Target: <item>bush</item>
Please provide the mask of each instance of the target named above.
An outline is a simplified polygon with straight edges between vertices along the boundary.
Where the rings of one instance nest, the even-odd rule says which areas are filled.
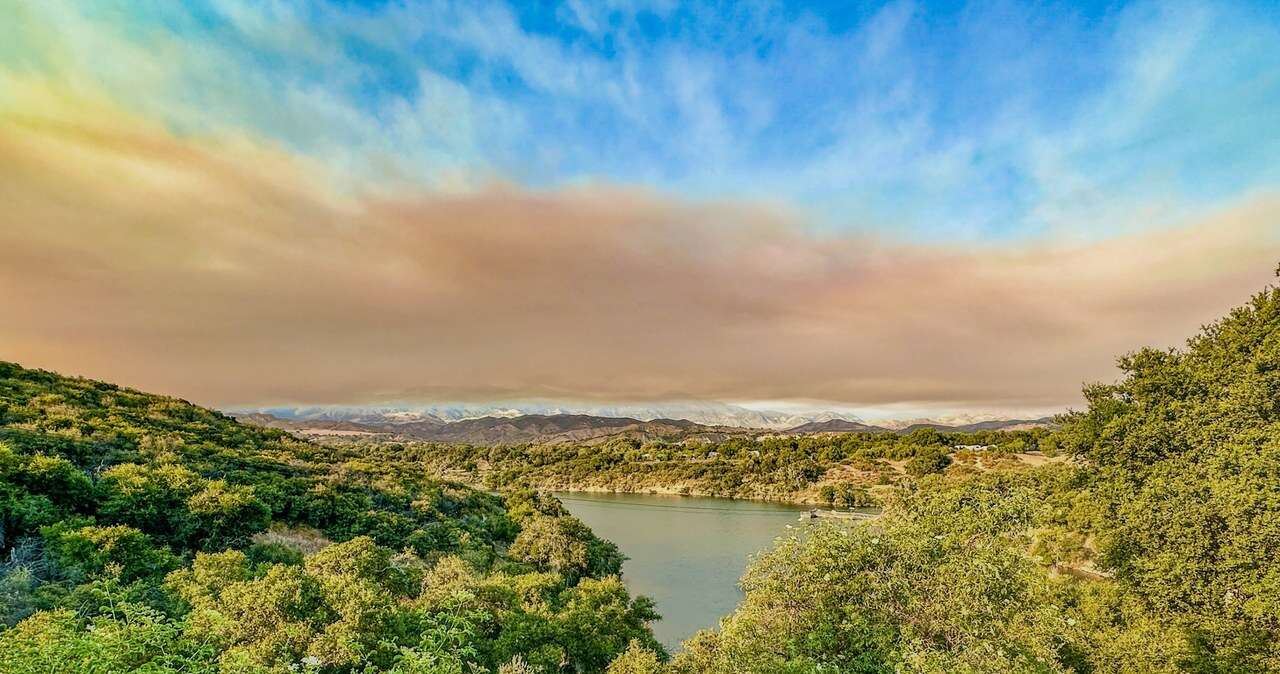
[[[936,448],[928,448],[920,451],[905,464],[905,469],[908,474],[917,478],[927,475],[940,473],[952,463],[952,458],[943,450]]]
[[[149,536],[129,526],[80,526],[73,520],[46,527],[42,531],[48,558],[58,575],[76,582],[104,575],[117,577],[126,582],[144,578],[159,578],[177,566],[179,561],[167,548],[156,545]]]
[[[244,550],[249,561],[256,565],[270,565],[275,564],[298,565],[303,563],[304,557],[301,553],[288,546],[281,543],[255,543]]]
[[[541,569],[554,571],[563,575],[572,583],[583,577],[599,578],[620,573],[623,557],[614,544],[596,537],[586,525],[572,516],[535,516],[525,522],[521,532],[516,538],[509,551],[511,558],[531,564]]]

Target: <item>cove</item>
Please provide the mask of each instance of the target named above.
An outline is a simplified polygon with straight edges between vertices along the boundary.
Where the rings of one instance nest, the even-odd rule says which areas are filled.
[[[743,596],[737,584],[752,555],[770,550],[775,539],[803,526],[798,517],[809,509],[805,506],[729,499],[664,495],[563,492],[555,494],[572,514],[584,521],[596,534],[615,543],[628,558],[623,567],[623,579],[632,593],[652,597],[663,619],[652,625],[657,639],[673,653],[682,641],[701,629],[716,627],[720,618],[731,613]]]

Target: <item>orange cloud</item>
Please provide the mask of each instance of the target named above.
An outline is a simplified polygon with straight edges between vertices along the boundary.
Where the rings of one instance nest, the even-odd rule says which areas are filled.
[[[212,404],[365,402],[378,400],[555,397],[574,399],[817,399],[855,405],[902,403],[1000,408],[1072,405],[1083,380],[1109,379],[1115,355],[1145,344],[1172,345],[1264,284],[1280,255],[1280,198],[1264,194],[1175,228],[1085,244],[931,247],[812,233],[796,214],[748,203],[691,203],[640,190],[601,185],[540,192],[500,185],[467,192],[406,194],[342,191],[323,168],[248,139],[183,138],[97,103],[36,93],[22,109],[11,105],[0,118],[0,358],[124,383]]]

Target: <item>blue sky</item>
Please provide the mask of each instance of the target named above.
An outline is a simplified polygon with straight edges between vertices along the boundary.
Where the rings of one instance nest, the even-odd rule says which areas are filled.
[[[576,2],[561,3],[341,2],[216,2],[87,2],[73,9],[30,6],[28,22],[46,29],[16,35],[2,57],[30,69],[70,69],[111,89],[134,92],[124,100],[188,133],[246,129],[375,182],[401,181],[446,186],[501,180],[535,188],[599,182],[636,185],[692,199],[756,199],[803,211],[815,229],[871,231],[916,241],[1099,237],[1138,227],[1166,225],[1280,181],[1280,13],[1274,3],[1022,3],[1006,2],[774,3]],[[130,61],[158,56],[167,62],[138,68]]]

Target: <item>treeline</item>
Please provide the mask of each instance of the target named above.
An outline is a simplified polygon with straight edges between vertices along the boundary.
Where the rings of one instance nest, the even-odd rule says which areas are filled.
[[[657,617],[649,599],[631,597],[618,579],[623,557],[553,500],[525,491],[500,497],[425,476],[420,468],[378,448],[323,448],[277,431],[240,425],[226,416],[175,400],[0,362],[0,672],[434,672],[601,672],[618,656],[664,659],[646,624]]]
[[[1042,451],[1054,457],[1060,452],[1056,436],[1049,429],[947,433],[924,427],[904,435],[885,433],[858,433],[800,436],[735,437],[719,442],[699,441],[642,443],[632,438],[617,438],[601,444],[533,444],[486,446],[458,444],[412,443],[384,445],[400,456],[421,462],[434,472],[497,489],[528,488],[573,490],[594,488],[636,492],[658,489],[713,496],[819,502],[847,506],[869,505],[875,501],[875,487],[894,485],[943,470],[957,460],[969,466],[1018,463],[1010,460],[1015,454]]]

